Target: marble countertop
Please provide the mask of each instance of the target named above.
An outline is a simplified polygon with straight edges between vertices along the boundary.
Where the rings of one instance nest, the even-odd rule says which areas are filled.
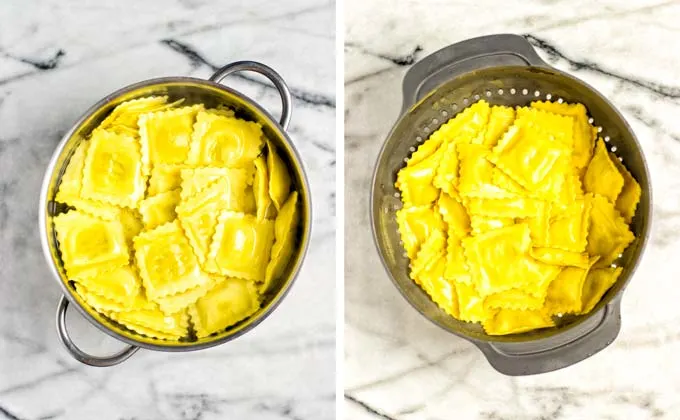
[[[0,4],[0,297],[0,419],[198,420],[223,419],[332,419],[335,412],[335,206],[335,4],[322,0],[223,2],[201,0],[121,2],[10,0]],[[37,221],[39,190],[45,168],[57,142],[83,112],[102,97],[130,83],[154,77],[184,75],[207,78],[217,66],[244,59],[263,61],[280,72],[294,92],[294,106],[290,132],[305,162],[312,189],[314,220],[312,239],[305,264],[291,292],[275,312],[251,333],[223,346],[199,352],[172,354],[142,350],[118,367],[102,369],[83,366],[68,355],[57,339],[54,317],[60,289],[48,271],[40,246]],[[122,347],[73,312],[68,319],[75,341],[94,354],[108,354]],[[278,115],[281,103],[274,89],[259,82],[236,77],[226,81]]]
[[[482,0],[471,2],[429,2],[412,0],[402,2],[346,0],[345,79],[346,153],[345,220],[346,232],[345,261],[345,411],[350,419],[444,420],[449,419],[677,419],[680,415],[680,319],[677,257],[680,253],[680,58],[680,3],[676,1],[561,1],[533,0],[517,2]],[[655,198],[653,232],[644,259],[624,295],[622,307],[623,326],[617,340],[610,347],[583,362],[563,370],[531,377],[507,377],[495,372],[473,345],[436,327],[410,307],[388,279],[374,247],[369,225],[368,201],[371,175],[379,148],[401,109],[401,82],[408,65],[441,47],[476,36],[507,32],[525,35],[548,63],[586,81],[610,99],[630,123],[642,144],[650,169]]]

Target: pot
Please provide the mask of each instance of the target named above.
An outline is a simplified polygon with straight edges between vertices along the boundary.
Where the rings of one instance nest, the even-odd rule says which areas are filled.
[[[264,64],[248,61],[231,63],[220,69],[208,80],[186,77],[172,77],[151,79],[125,87],[104,98],[90,108],[63,137],[56,149],[47,167],[40,194],[39,224],[42,248],[53,277],[62,289],[63,294],[59,302],[57,312],[57,330],[59,338],[71,355],[82,363],[94,366],[111,366],[123,362],[141,348],[158,351],[179,352],[200,350],[226,343],[253,329],[273,311],[285,296],[296,278],[307,250],[311,232],[311,211],[310,190],[302,161],[291,139],[286,131],[291,117],[291,94],[286,84],[279,74]],[[64,210],[54,200],[62,176],[70,159],[76,148],[107,115],[114,108],[122,102],[151,95],[167,95],[170,102],[183,98],[186,105],[202,103],[209,107],[223,105],[234,109],[239,117],[260,123],[265,134],[275,145],[279,154],[286,163],[291,174],[293,188],[298,191],[301,203],[298,233],[298,247],[294,253],[285,272],[265,296],[259,310],[249,318],[217,334],[193,341],[182,341],[172,342],[146,337],[130,331],[89,307],[76,292],[66,275],[58,246],[52,218]],[[93,356],[79,349],[69,336],[66,321],[66,313],[69,305],[73,305],[81,315],[103,332],[127,344],[126,348],[116,354],[108,356]],[[282,114],[278,122],[258,104],[243,94],[220,83],[226,76],[243,71],[252,71],[262,74],[272,82],[280,94],[282,102]]]

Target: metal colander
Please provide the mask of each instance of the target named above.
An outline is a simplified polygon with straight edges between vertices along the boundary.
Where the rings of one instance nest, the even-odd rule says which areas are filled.
[[[272,312],[285,296],[298,273],[306,253],[311,231],[311,210],[310,191],[301,158],[287,132],[291,114],[291,93],[281,76],[268,66],[255,62],[245,61],[230,64],[220,69],[208,80],[185,77],[171,77],[148,80],[124,88],[103,99],[92,107],[63,138],[55,151],[47,169],[41,190],[39,214],[39,222],[42,247],[48,264],[54,277],[62,288],[63,295],[59,303],[57,314],[57,329],[60,339],[72,356],[83,363],[95,366],[111,366],[126,360],[140,348],[174,352],[198,350],[222,344],[250,331]],[[167,95],[170,102],[184,98],[184,105],[201,103],[209,107],[223,105],[233,109],[238,117],[261,124],[264,134],[276,146],[277,151],[288,167],[292,180],[292,188],[298,191],[301,203],[297,247],[285,271],[265,295],[260,309],[253,315],[239,323],[209,337],[172,342],[146,337],[128,329],[89,307],[75,291],[65,272],[52,220],[53,216],[65,211],[65,207],[55,202],[55,195],[67,165],[76,148],[109,113],[116,106],[125,101],[155,95]],[[111,356],[99,357],[88,354],[77,347],[69,336],[66,324],[66,312],[70,302],[87,320],[109,335],[129,345],[123,351]],[[270,114],[248,97],[219,83],[228,75],[244,71],[252,71],[262,74],[272,82],[282,97],[282,115],[278,123]]]
[[[480,349],[495,369],[508,375],[524,375],[546,372],[562,368],[582,360],[603,349],[615,339],[620,329],[620,302],[624,288],[630,280],[641,257],[651,227],[651,187],[644,157],[634,133],[621,115],[608,100],[587,84],[546,64],[523,37],[512,35],[493,35],[468,40],[444,48],[416,63],[406,74],[403,84],[403,105],[401,115],[386,139],[378,158],[372,186],[371,216],[374,239],[387,272],[404,297],[423,315],[446,330],[470,341]],[[409,278],[409,261],[401,244],[395,213],[402,205],[395,183],[397,174],[413,151],[445,122],[481,98],[493,105],[524,106],[535,100],[549,100],[585,104],[593,124],[607,143],[609,149],[619,157],[642,187],[642,195],[631,228],[636,238],[617,263],[624,268],[617,282],[589,314],[558,323],[558,327],[508,336],[491,336],[486,334],[480,325],[463,322],[451,317],[438,307],[420,287]]]

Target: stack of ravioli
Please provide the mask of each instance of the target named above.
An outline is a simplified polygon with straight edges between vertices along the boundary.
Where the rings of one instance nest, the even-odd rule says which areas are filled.
[[[618,157],[608,151],[605,141],[597,137],[598,130],[592,126],[584,105],[552,102],[533,102],[527,107],[491,106],[482,100],[469,107],[443,125],[415,150],[398,174],[396,185],[404,205],[396,214],[403,245],[410,260],[410,275],[445,312],[462,321],[481,323],[488,335],[514,334],[552,326],[565,314],[579,315],[589,313],[616,280],[623,269],[615,264],[635,237],[629,228],[641,194],[640,186]]]
[[[260,124],[238,118],[227,108],[206,109],[203,105],[181,106],[182,100],[168,104],[168,97],[149,97],[121,103],[75,150],[61,179],[55,201],[68,205],[68,210],[53,218],[61,255],[68,278],[84,301],[94,309],[136,333],[162,340],[194,340],[222,331],[255,313],[260,307],[263,296],[283,274],[296,247],[298,218],[298,193],[293,190],[288,167],[264,135]]]

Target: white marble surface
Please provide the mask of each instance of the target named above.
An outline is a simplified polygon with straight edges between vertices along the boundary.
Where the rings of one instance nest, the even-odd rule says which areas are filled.
[[[246,2],[194,0],[170,1],[123,1],[3,0],[0,4],[0,297],[0,419],[196,420],[223,419],[334,419],[335,355],[335,140],[335,63],[334,50],[335,6],[332,1],[318,0],[275,1],[259,0]],[[60,138],[86,109],[105,95],[127,84],[153,77],[184,75],[208,78],[213,67],[244,59],[259,60],[277,69],[288,82],[295,95],[291,134],[303,157],[311,183],[315,219],[309,253],[296,284],[278,309],[254,331],[226,345],[200,352],[175,354],[141,351],[121,366],[104,369],[87,367],[76,362],[62,349],[55,332],[54,313],[61,290],[49,273],[40,248],[37,225],[38,193],[46,163]],[[76,341],[95,354],[105,354],[122,347],[73,313],[68,319]],[[277,114],[280,106],[274,89],[237,78],[227,81]]]
[[[345,332],[345,407],[348,419],[398,419],[402,420],[471,419],[680,419],[680,311],[679,306],[680,194],[680,1],[502,1],[480,0],[468,2],[410,0],[400,2],[347,0],[345,4],[346,30],[345,51],[346,165],[345,209],[346,241]],[[371,171],[383,140],[396,118],[401,105],[401,83],[407,63],[449,44],[480,35],[506,32],[527,34],[547,62],[586,81],[608,97],[623,113],[640,139],[650,167],[655,199],[653,234],[644,259],[623,297],[623,328],[614,344],[586,361],[563,370],[538,376],[511,378],[495,372],[474,346],[436,327],[412,309],[388,280],[373,244],[369,226],[368,200]]]

